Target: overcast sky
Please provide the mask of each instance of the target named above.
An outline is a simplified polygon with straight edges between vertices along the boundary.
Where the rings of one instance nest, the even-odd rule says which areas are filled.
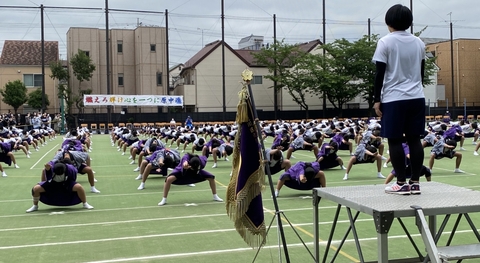
[[[225,20],[225,41],[235,49],[240,39],[251,34],[265,36],[265,43],[273,43],[273,14],[277,16],[277,38],[288,43],[298,43],[323,38],[322,19],[322,0],[224,0]],[[70,7],[105,8],[105,1],[101,0],[0,0],[0,51],[5,40],[40,40],[40,8],[22,9],[4,8],[8,6],[37,7],[42,3],[45,7],[45,39],[58,41],[62,60],[66,58],[66,33],[69,27],[88,27],[105,28],[105,13],[101,10],[86,11],[52,7]],[[109,8],[114,9],[136,10],[162,12],[169,10],[170,57],[170,65],[184,63],[206,44],[221,39],[221,0],[109,0]],[[453,1],[437,0],[413,0],[414,31],[418,31],[424,27],[429,26],[421,36],[435,38],[450,38],[449,24],[450,20],[454,23],[453,38],[480,38],[480,22],[478,11],[478,0],[457,0]],[[353,41],[368,33],[367,20],[371,19],[371,33],[382,36],[388,33],[384,21],[385,12],[390,6],[399,3],[410,7],[410,0],[326,0],[326,43],[339,38],[344,38]],[[138,23],[155,26],[165,26],[165,14],[155,14],[112,11],[109,17],[110,28],[135,28]]]

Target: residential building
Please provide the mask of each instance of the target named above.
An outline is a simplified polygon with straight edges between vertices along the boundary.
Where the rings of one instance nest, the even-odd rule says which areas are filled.
[[[251,84],[257,110],[274,111],[274,99],[273,82],[263,76],[267,75],[271,75],[267,68],[256,64],[252,54],[261,50],[235,50],[225,42],[225,89],[223,89],[222,70],[222,41],[216,41],[208,44],[190,59],[185,64],[180,74],[183,81],[180,81],[175,88],[175,95],[184,95],[185,110],[188,112],[223,112],[223,101],[225,96],[225,112],[236,112],[238,101],[238,93],[242,87],[241,80],[241,74],[244,69],[248,67],[253,71],[254,77]],[[279,110],[302,110],[298,104],[294,102],[290,94],[286,90],[282,89],[277,92]],[[306,52],[322,52],[318,47],[322,44],[318,39],[310,42],[299,44],[299,47]],[[310,96],[305,99],[312,110],[322,108],[322,100]]]
[[[478,76],[480,73],[480,39],[454,39],[452,48],[452,43],[448,40],[441,41],[436,43],[432,43],[427,45],[428,50],[436,57],[436,63],[439,67],[438,74],[438,85],[444,85],[444,99],[439,101],[439,106],[451,106],[454,99],[456,107],[463,107],[465,101],[467,106],[478,106],[480,103],[480,80]],[[452,74],[453,76],[453,89],[452,86]],[[453,64],[452,62],[452,52],[453,53]],[[453,72],[452,69],[452,63],[453,65]]]
[[[25,84],[29,92],[42,88],[42,51],[41,41],[5,40],[0,60],[0,88],[4,88],[7,83],[11,81],[20,80]],[[44,41],[44,45],[45,57],[44,61],[45,67],[45,93],[48,97],[50,104],[47,108],[48,113],[58,112],[60,107],[57,94],[56,81],[49,77],[51,73],[49,66],[50,62],[56,62],[59,58],[58,41]],[[0,114],[14,109],[11,106],[6,104],[0,100]],[[18,113],[27,113],[39,109],[34,109],[25,104],[23,107],[19,108]]]
[[[238,49],[255,50],[262,50],[260,49],[264,47],[264,37],[255,35],[252,34],[252,35],[243,38],[239,41],[238,45]]]
[[[106,40],[105,29],[91,28],[70,28],[67,33],[67,61],[80,50],[84,51],[91,59],[96,68],[90,81],[86,81],[81,84],[81,89],[92,89],[92,94],[147,95],[168,95],[169,78],[167,61],[166,32],[164,27],[140,26],[134,29],[109,29],[110,69],[110,91],[107,90]],[[163,111],[163,107],[118,107],[114,107],[113,112],[125,111],[138,113]],[[79,83],[73,76],[70,83],[75,91],[79,88]],[[85,112],[107,112],[104,106],[97,109],[85,109]],[[69,73],[72,74],[72,68]]]

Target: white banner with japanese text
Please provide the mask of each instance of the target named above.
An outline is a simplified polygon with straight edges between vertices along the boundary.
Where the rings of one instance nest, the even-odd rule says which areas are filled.
[[[183,96],[156,95],[99,95],[89,94],[83,96],[83,102],[85,106],[102,106],[106,105],[123,106],[183,106]]]

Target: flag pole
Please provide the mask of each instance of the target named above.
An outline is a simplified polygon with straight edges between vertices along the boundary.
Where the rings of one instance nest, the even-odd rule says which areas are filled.
[[[268,178],[269,183],[275,210],[275,217],[277,218],[277,222],[278,228],[284,251],[286,263],[290,263],[290,260],[288,250],[281,218],[280,214],[281,212],[278,205],[277,198],[275,195],[275,189],[274,189],[272,177],[270,169],[270,165],[266,164],[265,167],[266,174]],[[245,80],[247,84],[250,102],[254,116],[254,120],[257,132],[257,136],[260,142],[264,160],[268,160],[266,155],[265,146],[263,140],[257,112],[255,104],[254,96],[252,91],[251,84],[251,80],[247,78],[243,80]]]

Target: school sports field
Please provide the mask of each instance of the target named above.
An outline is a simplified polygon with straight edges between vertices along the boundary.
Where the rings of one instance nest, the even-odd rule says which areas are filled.
[[[0,178],[0,263],[35,262],[190,262],[252,262],[257,251],[248,247],[235,230],[225,211],[225,203],[214,202],[207,182],[200,183],[193,187],[172,185],[167,205],[161,207],[157,206],[162,196],[164,179],[153,175],[147,179],[145,190],[136,190],[140,182],[133,179],[139,174],[133,171],[136,165],[129,165],[128,152],[124,157],[112,146],[108,135],[93,135],[92,167],[96,173],[98,194],[90,193],[86,175],[79,175],[78,181],[86,189],[88,202],[95,207],[92,211],[83,209],[81,205],[66,208],[52,207],[40,204],[39,211],[27,214],[25,210],[32,206],[30,189],[39,181],[44,164],[52,158],[62,141],[60,137],[44,146],[37,152],[33,151],[29,160],[20,152],[15,153],[20,169],[3,166],[9,177]],[[293,231],[297,231],[313,254],[313,216],[311,191],[297,191],[283,187],[278,200],[280,208],[292,224],[293,228],[284,221],[284,228],[291,262],[313,262],[312,258]],[[480,156],[474,156],[470,139],[466,139],[461,168],[465,174],[454,174],[455,160],[446,159],[436,160],[431,180],[480,190],[480,179],[478,172]],[[353,166],[349,181],[342,181],[344,171],[337,168],[325,171],[328,186],[384,184],[383,179],[377,179],[374,163]],[[376,232],[372,218],[361,214],[356,223],[365,259],[370,262],[376,260],[377,251]],[[415,256],[415,252],[396,220],[389,234],[390,257],[401,258]],[[269,232],[266,246],[261,249],[255,262],[280,262],[277,230],[275,222]],[[207,169],[216,175],[218,195],[224,199],[229,177],[231,161],[218,160],[218,168],[212,169],[212,162],[207,163]],[[322,200],[321,207],[320,237],[323,242],[327,239],[336,205]],[[352,234],[335,262],[359,262]],[[475,238],[463,220],[452,243],[459,244],[474,242]],[[263,195],[266,225],[274,218],[274,209],[269,187]],[[335,251],[338,240],[343,236],[348,225],[348,216],[343,210],[341,218],[330,255]],[[297,151],[291,161],[314,161],[313,152]],[[404,220],[417,243],[422,244],[413,218]],[[349,159],[349,151],[338,151],[346,166]],[[471,214],[473,221],[480,225],[480,215]],[[424,164],[428,166],[429,149],[427,147]],[[381,170],[386,177],[392,166]],[[445,237],[440,240],[440,244],[445,245]],[[280,174],[272,176],[276,182]],[[271,145],[271,140],[266,142],[267,147]],[[444,218],[439,216],[438,223]],[[326,248],[322,241],[321,248]]]

